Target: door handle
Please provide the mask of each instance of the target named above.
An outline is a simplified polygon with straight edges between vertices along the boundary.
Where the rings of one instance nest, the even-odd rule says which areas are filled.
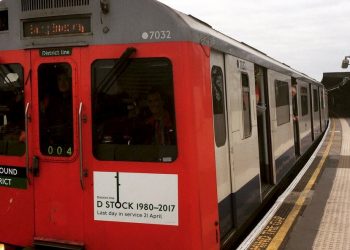
[[[30,184],[29,171],[30,171],[29,156],[29,144],[28,140],[29,132],[29,119],[30,121],[29,113],[29,109],[30,105],[29,101],[26,105],[25,110],[25,153],[25,159],[26,173],[26,177],[29,184]]]
[[[85,118],[83,115],[83,104],[81,101],[79,107],[78,119],[79,137],[79,158],[80,176],[80,182],[82,190],[86,189],[85,188],[84,177],[88,176],[87,175],[87,173],[84,169],[83,164],[83,141],[82,128],[82,124],[84,120],[85,122]]]
[[[39,158],[36,156],[33,157],[33,162],[32,166],[34,167],[32,167],[33,171],[33,175],[36,177],[40,176],[39,175],[39,171],[40,173],[39,168]]]

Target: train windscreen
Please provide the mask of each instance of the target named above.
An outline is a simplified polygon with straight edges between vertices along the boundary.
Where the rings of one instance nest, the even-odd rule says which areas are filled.
[[[121,61],[115,60],[96,60],[92,66],[92,102],[93,124],[93,147],[94,157],[101,160],[156,162],[173,162],[177,157],[177,149],[173,83],[172,64],[167,58],[135,58]]]
[[[25,152],[25,139],[24,97],[24,91],[23,68],[18,64],[1,64],[0,67],[0,155],[23,155]]]

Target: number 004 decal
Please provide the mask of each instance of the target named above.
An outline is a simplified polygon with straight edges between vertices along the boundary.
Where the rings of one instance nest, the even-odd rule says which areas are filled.
[[[48,146],[47,151],[47,152],[49,155],[58,156],[71,156],[72,154],[72,147],[58,146]]]

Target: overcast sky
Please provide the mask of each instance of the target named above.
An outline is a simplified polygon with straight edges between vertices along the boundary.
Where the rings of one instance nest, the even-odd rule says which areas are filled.
[[[240,41],[247,43],[274,58],[320,81],[322,80],[323,72],[333,72],[350,71],[341,69],[341,62],[344,57],[350,55],[350,0],[291,0],[287,1],[275,0],[245,0],[241,1],[231,0],[159,0],[162,2],[184,13],[192,15],[208,23],[215,29]]]

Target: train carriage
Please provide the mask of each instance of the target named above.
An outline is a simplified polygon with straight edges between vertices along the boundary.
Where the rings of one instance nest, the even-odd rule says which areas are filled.
[[[321,84],[284,64],[245,44],[228,37],[198,19],[172,9],[154,0],[120,0],[116,1],[78,0],[23,0],[19,1],[1,0],[0,8],[0,243],[10,246],[62,249],[219,249],[230,244],[242,227],[254,216],[269,193],[293,168],[295,163],[317,140],[328,124],[327,104],[324,100],[326,92]],[[297,98],[293,99],[292,90],[295,83],[297,87]]]

